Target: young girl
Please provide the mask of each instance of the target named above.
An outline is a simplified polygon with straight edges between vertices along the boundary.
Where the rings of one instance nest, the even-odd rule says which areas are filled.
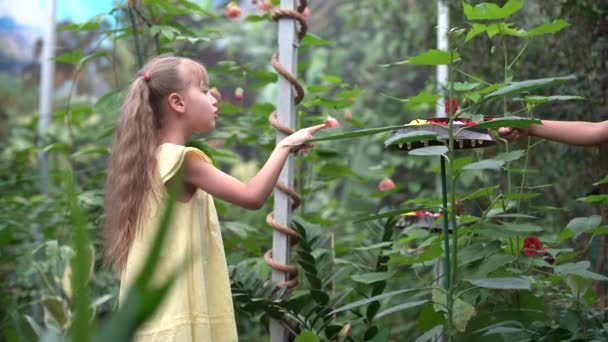
[[[154,279],[162,279],[186,265],[157,312],[136,334],[139,341],[238,341],[228,273],[218,220],[213,200],[213,196],[248,209],[260,209],[270,194],[292,147],[312,138],[314,133],[326,125],[320,125],[299,130],[278,143],[265,165],[246,185],[215,167],[201,150],[184,146],[189,136],[197,132],[209,132],[214,129],[218,118],[217,99],[210,93],[207,72],[202,65],[190,59],[164,56],[154,59],[142,68],[131,85],[118,119],[109,165],[106,189],[105,223],[105,238],[107,253],[110,259],[121,271],[119,303],[123,304],[127,291],[144,263],[158,226],[168,194],[166,187],[180,173],[179,194],[170,229],[165,241],[160,264],[155,272]]]

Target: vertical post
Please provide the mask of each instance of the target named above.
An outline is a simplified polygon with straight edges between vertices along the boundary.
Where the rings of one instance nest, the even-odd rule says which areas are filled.
[[[451,278],[449,252],[449,243],[447,207],[447,202],[445,164],[445,160],[441,155],[440,159],[441,167],[441,176],[436,179],[436,188],[438,193],[441,192],[443,200],[444,251],[445,255],[444,261],[438,260],[434,268],[436,281],[435,285],[440,286],[441,277],[444,277],[444,286],[449,289]],[[446,0],[437,0],[437,50],[448,51],[448,37],[447,33],[449,28],[449,9]],[[448,80],[448,65],[438,65],[436,70],[437,92],[443,95],[438,101],[436,105],[436,117],[442,117],[447,116],[444,109],[444,103]],[[440,340],[442,337],[442,333],[438,333],[433,340]]]
[[[297,48],[298,42],[297,38],[295,20],[287,18],[281,18],[278,24],[279,63],[295,76],[297,63]],[[279,75],[278,85],[277,116],[279,121],[292,129],[295,125],[295,95],[293,87],[287,79]],[[274,229],[273,236],[273,260],[288,265],[290,258],[290,242],[288,236]],[[274,217],[280,223],[289,224],[291,220],[291,206],[289,197],[282,192],[275,189],[274,194]],[[288,338],[288,332],[277,320],[270,320],[270,342],[286,342]],[[279,180],[293,189],[294,165],[293,156],[290,155],[279,176]],[[272,282],[281,282],[287,280],[287,274],[276,270],[272,270]],[[280,0],[280,9],[295,10],[295,0]],[[276,143],[284,138],[285,134],[277,131]]]
[[[447,33],[449,22],[449,9],[445,1],[446,0],[437,0],[437,50],[448,51],[448,44]],[[438,65],[436,71],[437,93],[444,95],[436,102],[436,117],[445,117],[444,104],[448,78],[448,65]],[[435,279],[439,280],[444,275],[445,269],[444,265],[439,260],[438,263],[435,267]],[[438,194],[441,194],[444,186],[442,182],[444,180],[440,177],[436,177],[436,190]],[[444,162],[442,159],[442,166]]]
[[[448,42],[449,14],[449,9],[446,0],[437,0],[437,49],[443,51],[447,51],[449,47]],[[445,95],[448,81],[448,65],[438,65],[436,70],[437,88],[438,93]],[[438,100],[436,107],[436,113],[438,117],[445,117],[446,115],[444,108],[444,99],[443,97]]]
[[[52,114],[53,102],[54,73],[55,63],[53,59],[55,54],[55,45],[56,27],[55,22],[56,0],[46,0],[46,21],[44,29],[43,46],[42,56],[40,61],[41,67],[40,93],[39,108],[39,121],[38,132],[40,145],[44,145],[46,141],[46,135]],[[40,188],[42,193],[47,194],[49,185],[48,176],[48,160],[45,151],[39,151],[40,175]]]

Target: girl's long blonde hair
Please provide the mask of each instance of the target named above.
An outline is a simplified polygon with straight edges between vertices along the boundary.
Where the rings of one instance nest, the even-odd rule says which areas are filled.
[[[139,223],[143,215],[146,197],[160,179],[157,169],[156,151],[160,143],[159,133],[163,123],[162,113],[165,100],[169,94],[183,90],[192,82],[207,83],[207,72],[201,64],[186,58],[170,56],[162,56],[152,60],[139,71],[131,84],[118,118],[109,162],[105,193],[105,219],[104,236],[106,253],[109,262],[121,269],[125,266],[130,247],[136,235],[140,230]],[[184,70],[184,65],[189,70]]]

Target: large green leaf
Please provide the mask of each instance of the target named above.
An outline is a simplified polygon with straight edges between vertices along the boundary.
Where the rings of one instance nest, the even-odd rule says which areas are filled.
[[[541,104],[549,102],[560,101],[585,100],[587,99],[581,96],[563,95],[554,95],[552,96],[526,96],[522,99],[528,103],[533,104]]]
[[[604,281],[608,281],[608,277],[588,270],[590,266],[590,261],[581,261],[576,263],[568,263],[556,266],[554,269],[555,274],[563,276],[571,274],[579,276],[586,279],[590,279]]]
[[[474,285],[485,288],[498,289],[521,290],[531,290],[531,285],[528,279],[522,278],[506,277],[501,278],[486,278],[466,280]]]
[[[486,121],[474,126],[475,128],[480,129],[494,129],[502,127],[506,127],[523,128],[528,127],[534,124],[541,124],[541,120],[537,119],[519,117],[515,116],[509,116],[511,117],[497,118]]]
[[[601,216],[597,215],[593,215],[589,217],[581,217],[572,219],[567,225],[567,229],[571,231],[575,234],[575,237],[581,234],[594,229],[600,226],[602,220]]]
[[[389,314],[403,310],[404,310],[415,307],[425,304],[429,302],[428,300],[422,300],[418,301],[410,302],[400,304],[380,312],[374,317],[376,318],[380,318]]]
[[[540,35],[558,32],[571,25],[563,19],[557,19],[550,23],[546,23],[532,29],[527,32],[527,37],[534,37]]]
[[[464,170],[498,170],[504,165],[504,161],[491,159],[486,159],[488,160],[484,160],[466,165],[463,169]]]
[[[389,126],[377,128],[373,128],[354,131],[346,133],[339,134],[333,135],[329,135],[311,139],[304,142],[306,144],[314,142],[325,141],[337,140],[350,139],[359,137],[372,135],[386,132],[395,130],[405,127],[402,125],[398,126]]]
[[[410,64],[413,65],[449,65],[452,61],[452,57],[454,61],[458,61],[460,57],[457,52],[453,52],[453,57],[449,51],[444,51],[436,49],[431,49],[421,54],[405,60],[389,64],[381,65],[386,67],[396,65]]]
[[[492,255],[485,257],[480,261],[474,264],[472,264],[467,268],[463,277],[470,279],[484,278],[490,273],[511,262],[516,259],[512,256],[504,254],[497,253]]]
[[[463,1],[464,12],[467,19],[470,20],[491,20],[502,19],[510,16],[522,8],[523,4],[523,0],[509,0],[503,7],[490,3],[482,3],[474,6],[474,7]]]
[[[506,162],[508,162],[516,160],[520,158],[525,155],[526,151],[524,150],[513,150],[515,151],[505,152],[501,153],[494,157],[494,159],[499,160]]]
[[[498,97],[505,96],[509,96],[529,91],[535,89],[542,88],[559,84],[569,81],[577,80],[575,75],[569,75],[571,76],[556,77],[537,79],[527,80],[523,81],[513,82],[508,85],[501,88],[483,97],[483,100],[486,100]]]

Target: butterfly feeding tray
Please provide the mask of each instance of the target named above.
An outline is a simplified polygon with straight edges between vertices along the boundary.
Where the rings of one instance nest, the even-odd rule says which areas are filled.
[[[441,145],[446,145],[449,140],[449,118],[431,118],[429,119],[417,119],[413,120],[403,128],[392,131],[392,135],[386,142],[387,147],[394,150],[410,150],[428,146]],[[484,147],[495,145],[496,141],[488,129],[478,129],[474,127],[479,123],[468,119],[457,119],[453,121],[453,126],[455,137],[454,149],[466,149]],[[492,120],[492,117],[485,117],[484,121]]]

